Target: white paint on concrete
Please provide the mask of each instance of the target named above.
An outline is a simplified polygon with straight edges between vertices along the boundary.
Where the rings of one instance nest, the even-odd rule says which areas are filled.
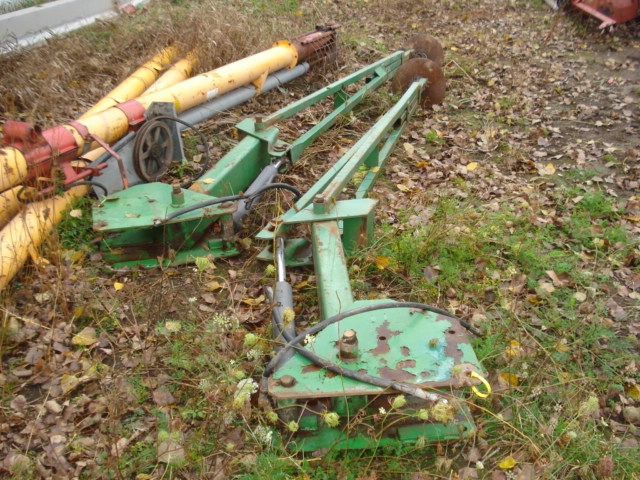
[[[13,49],[36,44],[55,35],[66,33],[91,24],[99,19],[106,19],[116,16],[124,6],[129,5],[137,6],[147,0],[129,1],[99,0],[57,0],[37,6],[26,8],[0,15],[0,52],[5,52]]]

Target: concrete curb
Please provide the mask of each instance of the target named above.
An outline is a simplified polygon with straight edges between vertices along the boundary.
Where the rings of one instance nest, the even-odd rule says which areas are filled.
[[[125,9],[138,6],[147,0],[114,1],[110,0],[57,0],[39,6],[31,7],[0,15],[0,53],[36,44],[57,35],[69,32],[88,25],[99,19],[112,18]]]

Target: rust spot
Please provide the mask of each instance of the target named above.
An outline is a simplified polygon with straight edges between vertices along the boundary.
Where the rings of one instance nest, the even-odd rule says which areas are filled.
[[[409,367],[415,367],[416,365],[416,361],[414,360],[405,360],[397,362],[396,367],[398,369],[403,369]]]
[[[307,373],[316,372],[322,369],[320,366],[313,364],[302,367],[302,371],[303,373]]]
[[[410,354],[410,349],[408,347],[404,346],[402,347],[401,348],[401,352],[403,356],[409,356]]]
[[[379,374],[384,378],[391,380],[400,381],[409,381],[415,379],[415,375],[409,372],[403,370],[397,369],[391,369],[387,367],[383,367],[378,369]]]
[[[333,372],[329,371],[325,371],[325,378],[333,378],[338,375],[337,374]]]
[[[388,344],[388,339],[392,336],[398,335],[402,332],[398,331],[391,331],[389,328],[389,322],[385,321],[382,325],[379,326],[376,330],[378,336],[377,343],[377,347],[368,351],[374,355],[381,355],[389,352],[390,348]]]

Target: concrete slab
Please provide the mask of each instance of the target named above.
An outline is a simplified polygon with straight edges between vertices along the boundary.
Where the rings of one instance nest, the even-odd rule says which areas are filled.
[[[131,5],[137,6],[145,1],[133,1],[115,2],[111,0],[57,0],[37,6],[25,8],[5,14],[0,15],[0,52],[36,44],[55,35],[65,33],[88,25],[99,19],[109,18],[117,15],[124,6]]]

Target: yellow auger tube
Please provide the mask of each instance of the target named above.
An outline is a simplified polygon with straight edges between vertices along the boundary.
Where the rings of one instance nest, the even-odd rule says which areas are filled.
[[[284,68],[291,68],[296,65],[298,56],[295,46],[287,41],[281,41],[269,50],[250,56],[214,70],[188,79],[173,86],[154,93],[137,98],[136,101],[146,110],[153,102],[173,102],[177,114],[232,90],[245,86],[258,79],[265,73],[269,74]],[[123,111],[116,106],[77,121],[87,128],[88,132],[111,144],[126,134],[129,128],[129,121]],[[84,149],[85,141],[80,133],[71,125],[64,125],[73,134],[78,146],[78,156]],[[90,148],[96,148],[98,144],[93,144]]]
[[[0,193],[0,229],[4,227],[19,210],[22,206],[22,204],[18,198],[18,193],[22,186],[16,186],[4,192]]]
[[[197,62],[197,58],[192,54],[188,54],[185,58],[180,60],[169,68],[146,90],[140,95],[142,96],[156,92],[175,85],[185,80],[190,77]]]
[[[0,193],[20,183],[26,178],[28,167],[25,159],[20,151],[13,147],[0,148]]]
[[[150,60],[142,66],[116,87],[90,109],[79,118],[84,119],[113,106],[139,96],[155,82],[160,74],[172,61],[176,53],[176,49],[170,46],[163,49]]]
[[[29,253],[40,246],[52,228],[60,222],[64,213],[76,198],[87,195],[90,191],[90,187],[83,185],[71,189],[63,195],[58,196],[41,201],[24,205],[22,209],[0,232],[0,291],[4,290],[28,258]],[[100,157],[105,150],[99,148],[84,154],[84,160],[90,163]]]
[[[279,41],[270,49],[183,81],[173,86],[134,100],[145,110],[154,102],[173,102],[177,114],[223,94],[256,81],[269,74],[284,68],[294,68],[299,57],[296,48],[290,41]],[[107,143],[111,144],[123,137],[129,129],[129,120],[119,104],[73,123],[83,125],[89,133]],[[27,164],[21,153],[15,149],[8,147],[0,151],[0,192],[20,183],[27,177]],[[77,149],[76,155],[80,156],[85,150],[86,139],[72,124],[62,126],[73,135]],[[92,142],[90,149],[98,148],[97,142]]]
[[[29,255],[31,249],[37,249],[41,244],[56,224],[60,222],[65,211],[74,199],[87,194],[89,190],[89,186],[79,186],[71,189],[62,195],[26,205],[0,233],[0,291],[4,290],[15,275],[22,267]]]

